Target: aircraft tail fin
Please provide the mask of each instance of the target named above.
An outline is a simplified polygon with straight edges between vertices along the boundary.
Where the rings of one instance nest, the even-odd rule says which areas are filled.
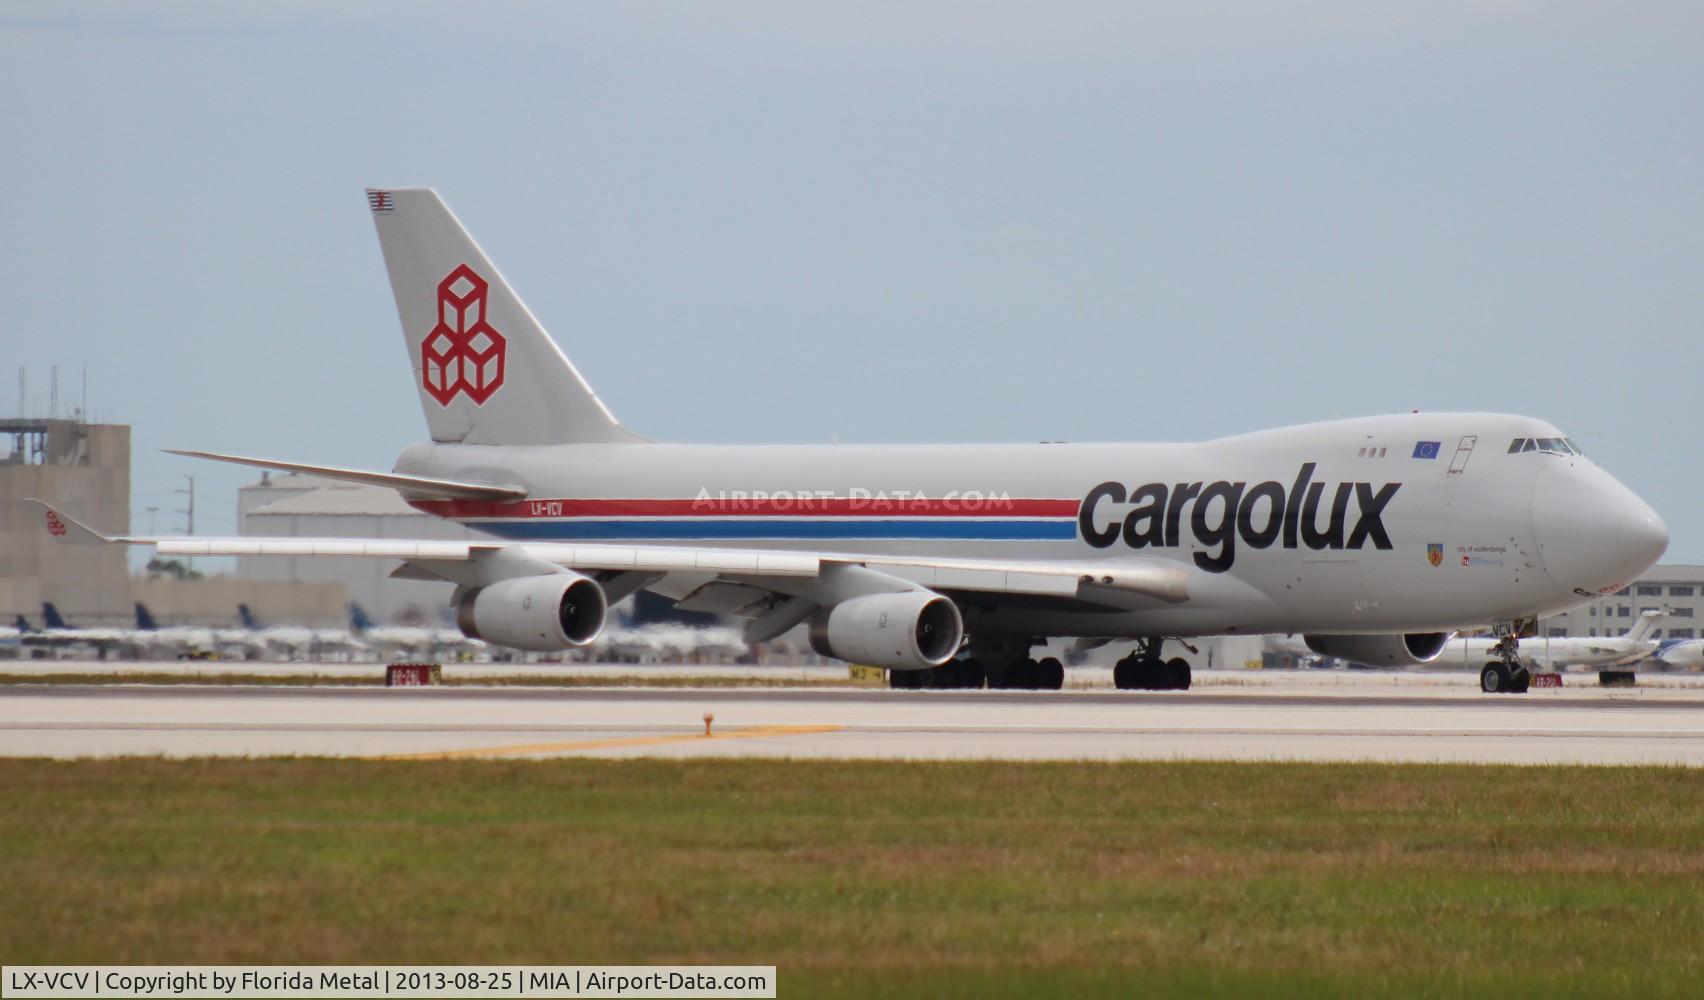
[[[244,629],[252,631],[259,630],[260,626],[251,609],[246,603],[239,603],[237,607],[239,621]]]
[[[372,627],[373,622],[363,608],[357,602],[349,602],[349,610],[351,629],[358,633],[363,633]]]
[[[134,602],[136,626],[139,631],[154,631],[158,629],[157,623],[143,602]]]
[[[36,631],[22,614],[18,614],[15,619],[15,626],[20,633],[28,633]]]
[[[70,627],[57,609],[53,602],[43,602],[42,608],[45,627],[49,629],[65,629]]]
[[[1649,638],[1656,625],[1668,616],[1667,610],[1652,610],[1643,611],[1628,633],[1627,638],[1633,641],[1642,641]]]
[[[591,442],[634,442],[644,440],[620,425],[433,189],[426,188],[367,190],[413,373],[412,377],[434,442],[499,445],[534,445]]]

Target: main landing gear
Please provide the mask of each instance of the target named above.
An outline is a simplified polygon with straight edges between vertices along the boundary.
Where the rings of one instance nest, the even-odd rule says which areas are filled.
[[[1486,693],[1526,693],[1529,689],[1531,678],[1530,671],[1518,660],[1518,639],[1511,634],[1502,637],[1492,651],[1499,659],[1486,662],[1480,676],[1482,691]]]
[[[1191,670],[1188,662],[1180,657],[1165,660],[1160,656],[1164,640],[1160,637],[1148,637],[1140,641],[1136,650],[1116,663],[1114,669],[1114,687],[1123,690],[1188,690],[1191,685]]]
[[[1060,690],[1064,685],[1064,666],[1058,659],[1051,657],[1036,659],[1029,655],[1030,649],[1042,641],[1034,638],[1001,638],[984,640],[973,638],[957,658],[935,669],[916,671],[889,670],[889,687],[896,689],[995,689]]]

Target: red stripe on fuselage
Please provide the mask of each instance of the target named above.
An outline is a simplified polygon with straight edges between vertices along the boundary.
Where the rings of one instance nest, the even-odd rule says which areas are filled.
[[[777,498],[627,499],[564,499],[508,501],[450,500],[409,500],[415,509],[444,518],[676,517],[823,516],[1076,517],[1080,501],[1076,499],[1016,499],[1000,497],[912,498],[794,496]]]

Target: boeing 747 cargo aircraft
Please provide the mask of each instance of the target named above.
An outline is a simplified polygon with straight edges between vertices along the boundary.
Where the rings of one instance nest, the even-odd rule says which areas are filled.
[[[488,541],[100,536],[46,503],[46,527],[71,542],[153,544],[162,555],[263,555],[401,559],[400,576],[453,582],[460,627],[467,635],[518,649],[557,651],[594,642],[610,604],[644,588],[692,609],[743,617],[746,641],[761,642],[808,621],[814,647],[827,656],[889,668],[894,687],[1060,687],[1064,668],[1030,652],[1049,636],[1137,640],[1114,674],[1120,687],[1188,688],[1188,664],[1161,654],[1167,640],[1223,634],[1304,633],[1327,654],[1373,662],[1423,662],[1441,653],[1454,630],[1490,626],[1501,638],[1481,677],[1488,692],[1525,689],[1517,639],[1535,620],[1620,588],[1654,563],[1667,547],[1667,528],[1653,510],[1542,419],[1491,413],[1400,413],[1262,431],[1200,443],[853,446],[711,446],[653,443],[619,423],[432,189],[387,189],[368,192],[430,441],[405,448],[389,473],[199,452],[182,454],[392,487],[415,508],[477,528]]]

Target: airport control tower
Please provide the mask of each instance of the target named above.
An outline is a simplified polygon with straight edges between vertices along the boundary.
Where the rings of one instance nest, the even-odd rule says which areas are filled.
[[[20,613],[39,626],[42,601],[51,600],[71,620],[79,624],[117,624],[130,616],[130,587],[125,552],[121,546],[82,547],[59,544],[47,531],[40,511],[19,502],[28,497],[47,498],[98,530],[119,533],[129,532],[131,427],[124,425],[87,423],[80,419],[0,418],[0,614],[7,625]]]

